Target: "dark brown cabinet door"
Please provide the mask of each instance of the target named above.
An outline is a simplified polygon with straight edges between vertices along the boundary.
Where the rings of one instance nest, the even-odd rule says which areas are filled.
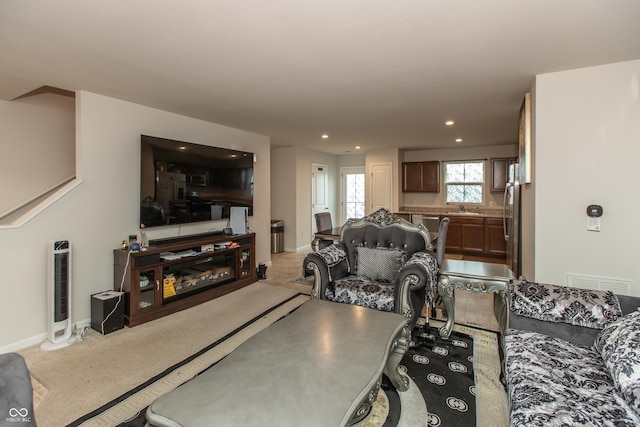
[[[491,192],[504,192],[508,178],[508,170],[510,165],[517,162],[517,158],[492,158],[491,161],[492,172],[491,179]]]
[[[484,253],[484,218],[468,218],[456,216],[450,216],[450,222],[447,234],[446,251],[453,253],[461,253],[480,254]]]
[[[421,163],[417,162],[413,162],[409,163],[402,163],[403,173],[403,192],[420,192],[422,187],[422,170]]]
[[[489,255],[502,256],[506,256],[506,242],[504,238],[503,222],[501,218],[485,218],[485,253]]]
[[[439,161],[429,161],[427,162],[403,162],[402,165],[403,174],[402,181],[402,192],[439,192],[440,184]]]
[[[462,237],[462,251],[466,253],[483,254],[484,252],[484,218],[462,218],[462,227],[461,231]]]
[[[462,235],[461,228],[462,224],[454,222],[453,217],[450,217],[450,221],[447,233],[447,236],[445,248],[445,252],[457,253],[461,253],[462,249]]]
[[[496,257],[502,258],[506,256],[506,243],[504,239],[502,224],[502,218],[484,217],[468,217],[451,215],[447,236],[446,247],[446,252],[454,254],[463,254]]]

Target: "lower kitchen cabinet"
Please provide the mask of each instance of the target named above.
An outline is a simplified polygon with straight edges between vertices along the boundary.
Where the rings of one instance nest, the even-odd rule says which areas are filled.
[[[451,215],[447,236],[446,247],[446,252],[450,253],[497,257],[506,257],[506,245],[502,231],[502,218],[468,217]]]
[[[507,247],[504,235],[503,221],[502,218],[485,218],[485,254],[495,256],[506,257],[506,251]]]

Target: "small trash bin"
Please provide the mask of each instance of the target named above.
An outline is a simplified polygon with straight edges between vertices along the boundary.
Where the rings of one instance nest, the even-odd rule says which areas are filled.
[[[281,220],[271,220],[271,253],[275,254],[284,251],[284,222]]]

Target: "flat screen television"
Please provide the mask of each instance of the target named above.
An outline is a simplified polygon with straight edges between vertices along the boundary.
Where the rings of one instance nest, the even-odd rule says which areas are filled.
[[[142,228],[216,220],[228,218],[232,206],[247,207],[249,215],[253,213],[253,153],[186,142],[145,135],[141,135],[140,214],[140,224]]]

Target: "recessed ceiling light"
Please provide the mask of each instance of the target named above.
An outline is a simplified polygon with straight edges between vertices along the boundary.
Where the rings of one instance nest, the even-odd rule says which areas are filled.
[[[329,135],[327,134],[323,134],[322,137],[324,139],[328,139],[329,137]]]
[[[359,146],[355,146],[355,149],[358,150],[362,147]]]
[[[455,122],[453,120],[449,120],[445,122],[446,127],[447,126],[450,126],[454,125]]]
[[[458,142],[458,143],[463,141],[462,138],[458,138],[454,141],[457,142]]]

